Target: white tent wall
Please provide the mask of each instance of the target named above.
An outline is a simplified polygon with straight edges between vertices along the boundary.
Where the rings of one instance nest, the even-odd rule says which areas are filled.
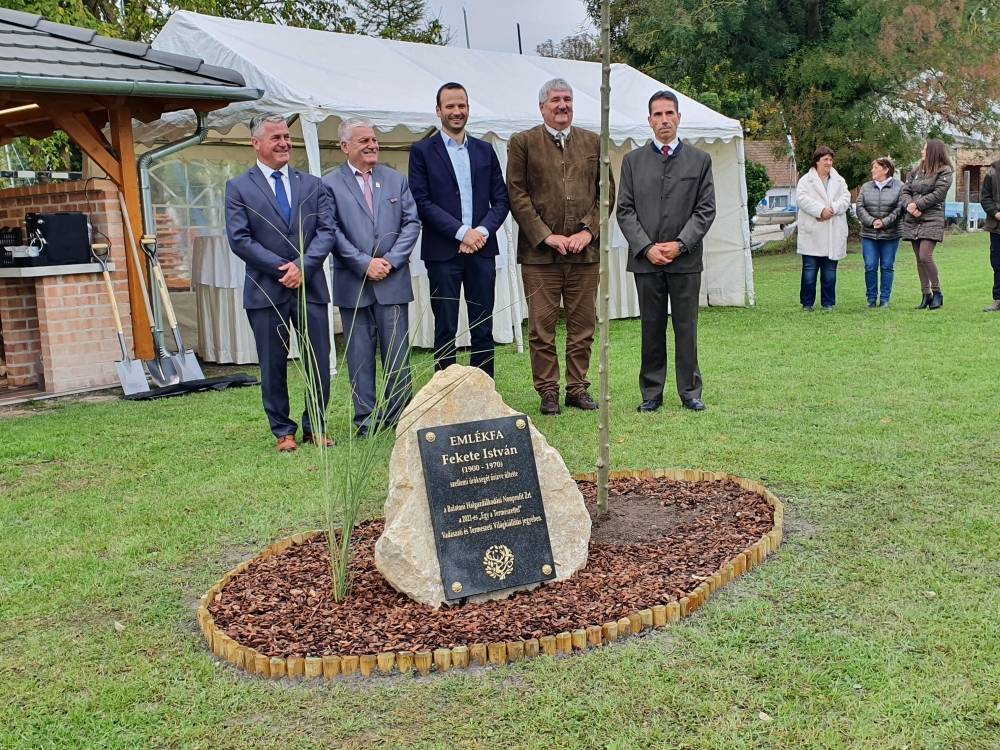
[[[564,77],[574,86],[574,125],[598,131],[600,118],[600,64],[409,43],[222,19],[183,11],[175,13],[154,42],[155,48],[195,56],[242,72],[248,84],[266,91],[260,101],[231,105],[209,115],[210,136],[205,144],[180,153],[179,158],[250,162],[246,122],[258,112],[277,112],[298,118],[291,130],[301,146],[294,163],[319,176],[344,162],[336,133],[342,118],[363,117],[374,122],[382,144],[381,162],[406,173],[409,144],[433,132],[439,124],[433,108],[434,94],[443,81],[459,79],[470,92],[469,132],[492,142],[505,168],[507,142],[513,133],[539,124],[537,92],[540,85],[551,78]],[[701,304],[744,306],[754,300],[741,125],[678,93],[682,117],[680,136],[712,155],[718,212],[706,242]],[[646,102],[652,92],[668,87],[623,64],[612,66],[612,169],[617,176],[624,153],[649,141]],[[526,314],[518,268],[512,258],[518,229],[509,217],[501,235],[494,337],[499,343],[521,342],[521,321]],[[612,229],[611,314],[615,319],[639,315],[634,283],[625,269],[627,247],[616,225]],[[417,248],[412,264],[416,302],[411,310],[411,342],[418,346],[430,346],[434,338],[427,279]],[[137,130],[138,140],[147,143],[173,139],[193,129],[193,114],[174,113]]]

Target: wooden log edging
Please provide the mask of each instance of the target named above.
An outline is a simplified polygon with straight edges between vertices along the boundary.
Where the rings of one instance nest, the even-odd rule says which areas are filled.
[[[438,648],[431,651],[311,656],[269,657],[237,642],[216,626],[208,608],[232,578],[246,570],[252,562],[277,555],[291,547],[311,540],[326,532],[319,530],[301,533],[275,541],[255,558],[243,562],[228,572],[201,598],[197,611],[197,621],[210,649],[215,656],[253,675],[275,679],[328,679],[359,674],[364,677],[381,676],[393,673],[427,675],[432,671],[445,672],[490,664],[499,665],[539,656],[567,655],[607,645],[628,635],[668,627],[698,610],[716,591],[759,565],[782,544],[783,508],[779,499],[759,482],[723,473],[684,469],[670,470],[611,471],[610,479],[634,478],[641,479],[663,478],[688,482],[729,481],[764,498],[773,510],[773,528],[741,553],[726,561],[697,587],[682,598],[635,612],[617,621],[595,624],[569,632],[554,633],[537,639],[467,644],[450,649]],[[576,481],[596,481],[596,473],[574,475]]]

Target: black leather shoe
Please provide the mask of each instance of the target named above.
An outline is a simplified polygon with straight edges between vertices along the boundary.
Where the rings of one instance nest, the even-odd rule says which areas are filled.
[[[683,406],[689,410],[698,411],[705,410],[706,406],[701,400],[696,398],[692,398],[683,401]]]
[[[540,411],[542,415],[557,415],[561,413],[561,411],[558,400],[558,395],[546,395],[541,397]]]
[[[931,298],[928,304],[928,309],[934,310],[943,307],[943,296],[940,291],[932,292]]]
[[[587,411],[598,409],[598,404],[592,398],[587,391],[574,394],[567,393],[565,397],[565,405]]]
[[[927,309],[931,301],[932,295],[929,293],[923,295],[921,302],[915,309]]]
[[[643,401],[637,408],[637,412],[644,413],[656,412],[662,405],[662,398],[656,398]]]
[[[370,435],[370,428],[366,425],[362,425],[357,427],[355,431],[355,439],[367,439]]]

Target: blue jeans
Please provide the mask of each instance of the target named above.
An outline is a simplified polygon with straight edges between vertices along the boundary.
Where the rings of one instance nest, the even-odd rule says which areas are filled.
[[[821,294],[821,304],[824,308],[833,307],[836,303],[836,277],[838,261],[825,257],[818,256],[802,255],[802,271],[800,291],[800,302],[805,307],[813,307],[815,302],[817,274],[820,276]]]
[[[888,303],[891,295],[894,276],[894,262],[899,244],[899,239],[883,239],[861,238],[865,270],[866,295],[868,303],[874,303],[877,296],[880,303]],[[878,285],[878,274],[881,268],[881,286]]]

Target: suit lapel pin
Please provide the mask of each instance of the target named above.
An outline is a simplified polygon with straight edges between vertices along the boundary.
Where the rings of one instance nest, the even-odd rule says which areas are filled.
[[[380,183],[376,181],[375,183],[375,187],[376,189],[380,189],[381,188],[381,184]]]

